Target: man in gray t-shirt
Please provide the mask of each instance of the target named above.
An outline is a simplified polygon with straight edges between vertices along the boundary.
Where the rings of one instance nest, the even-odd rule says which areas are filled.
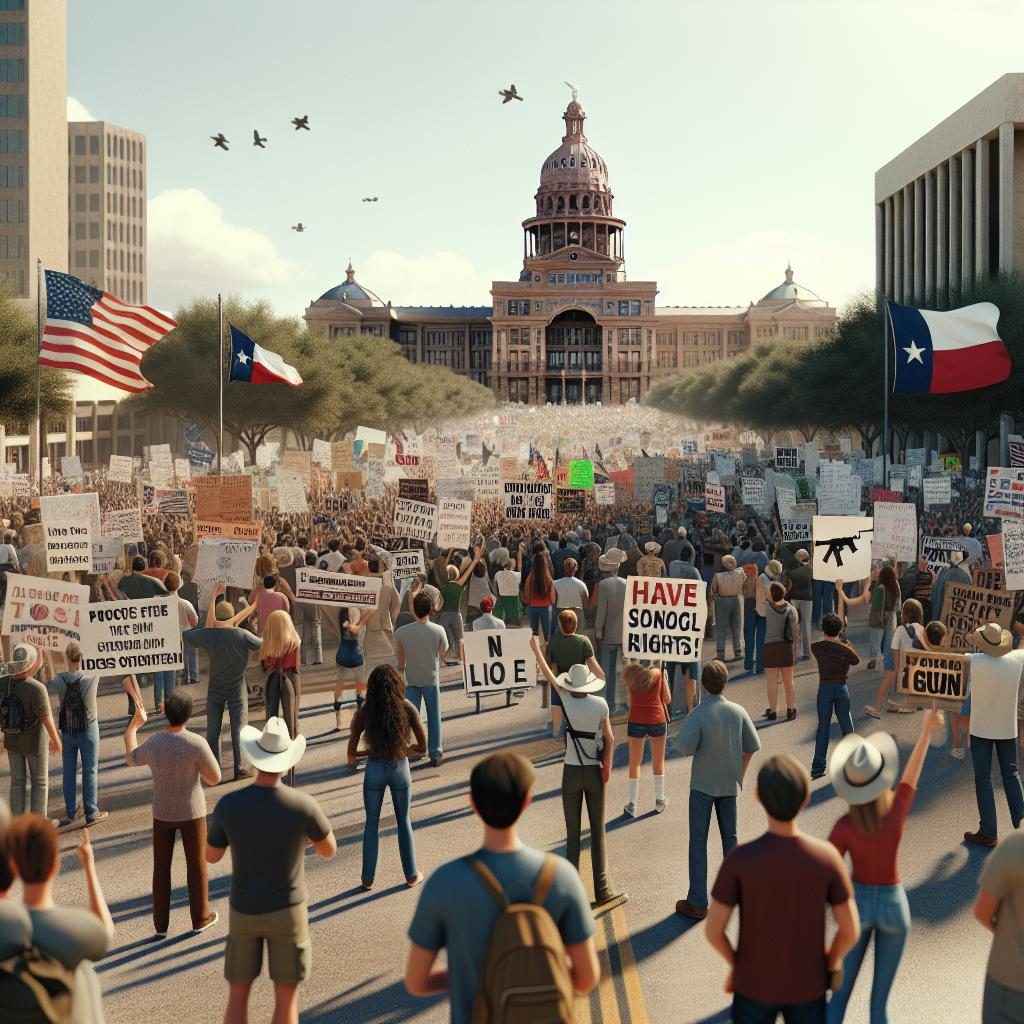
[[[407,685],[407,697],[419,711],[422,704],[426,705],[429,757],[432,766],[437,766],[443,760],[442,727],[440,709],[440,666],[447,651],[447,634],[443,627],[429,621],[433,609],[429,598],[421,592],[413,600],[414,622],[401,627],[395,632],[395,641],[398,669],[405,674]]]

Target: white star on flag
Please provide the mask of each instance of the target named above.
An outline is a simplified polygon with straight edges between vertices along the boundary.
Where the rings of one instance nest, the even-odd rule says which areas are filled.
[[[245,352],[240,352],[236,355],[238,360],[243,366],[247,364],[249,360]]]
[[[923,366],[923,361],[922,356],[926,350],[922,348],[918,348],[915,341],[911,340],[911,346],[903,348],[903,351],[908,352],[908,364],[915,360]]]

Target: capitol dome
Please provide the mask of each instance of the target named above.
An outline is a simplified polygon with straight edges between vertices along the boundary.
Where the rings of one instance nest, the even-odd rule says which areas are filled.
[[[336,301],[352,303],[362,303],[381,306],[385,305],[376,294],[360,285],[355,279],[355,272],[350,261],[346,271],[346,280],[330,289],[320,296],[319,300]]]
[[[563,115],[566,125],[566,133],[559,148],[552,152],[542,165],[540,179],[541,187],[581,186],[607,189],[608,183],[607,165],[596,151],[588,145],[582,128],[586,115],[578,101],[572,100]]]
[[[798,300],[807,305],[827,306],[827,302],[808,288],[795,282],[792,267],[788,265],[785,272],[785,280],[766,294],[759,302],[762,303]]]

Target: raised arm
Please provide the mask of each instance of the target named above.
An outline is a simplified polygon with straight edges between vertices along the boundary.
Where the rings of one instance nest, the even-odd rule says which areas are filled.
[[[532,635],[530,641],[531,646],[533,650],[538,664],[546,681],[553,686],[557,686],[555,674],[552,671],[540,649],[539,643],[536,635]]]
[[[464,585],[468,580],[476,566],[480,560],[484,547],[482,543],[475,548],[474,556],[469,566],[462,572],[457,581],[460,585]]]
[[[901,782],[916,790],[927,753],[930,738],[933,733],[943,726],[944,719],[943,712],[933,709],[925,713],[922,719],[920,734],[905,767]]]

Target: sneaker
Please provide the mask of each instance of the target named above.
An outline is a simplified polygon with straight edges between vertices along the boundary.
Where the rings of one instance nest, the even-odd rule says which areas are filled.
[[[636,805],[633,803],[628,803],[624,806],[623,811],[624,815],[631,818],[635,818],[636,814]]]
[[[76,818],[64,817],[55,822],[55,827],[59,832],[67,830],[75,824]]]
[[[438,756],[430,759],[430,766],[434,768],[438,767],[442,764],[444,760],[444,754],[439,754]]]
[[[610,892],[597,896],[591,905],[593,909],[612,902],[616,902],[625,903],[628,899],[628,895],[625,891],[616,893]]]
[[[996,836],[988,836],[983,834],[980,832],[965,832],[963,837],[965,842],[974,844],[989,848],[994,848],[998,841]]]
[[[109,817],[109,812],[100,810],[91,818],[87,818],[86,821],[87,826],[91,827],[98,822],[102,821]]]
[[[707,907],[702,907],[692,904],[688,899],[678,900],[675,906],[676,913],[693,920],[702,920],[706,918],[708,911]]]
[[[786,721],[793,721],[797,716],[797,709],[793,708],[788,708],[786,714]]]
[[[877,708],[871,705],[865,705],[862,710],[863,714],[874,719],[880,719],[881,715]]]
[[[901,714],[911,714],[915,713],[916,709],[906,704],[904,704],[894,701],[889,701],[886,708],[887,712]]]
[[[763,717],[767,720],[772,721],[777,720],[777,712],[770,709],[766,709]]]
[[[667,809],[668,801],[666,797],[655,802],[655,812],[659,814],[664,812]]]
[[[219,914],[216,912],[212,912],[209,917],[205,919],[201,925],[193,929],[193,934],[198,934],[208,929],[217,923],[219,919]]]
[[[953,747],[950,752],[951,757],[961,761],[965,759],[965,751],[963,747]]]
[[[873,671],[876,667],[876,659],[872,657],[868,662],[866,666],[866,670]]]
[[[820,770],[814,770],[812,769],[810,773],[810,777],[812,781],[819,779],[825,776],[826,772],[824,769]]]

